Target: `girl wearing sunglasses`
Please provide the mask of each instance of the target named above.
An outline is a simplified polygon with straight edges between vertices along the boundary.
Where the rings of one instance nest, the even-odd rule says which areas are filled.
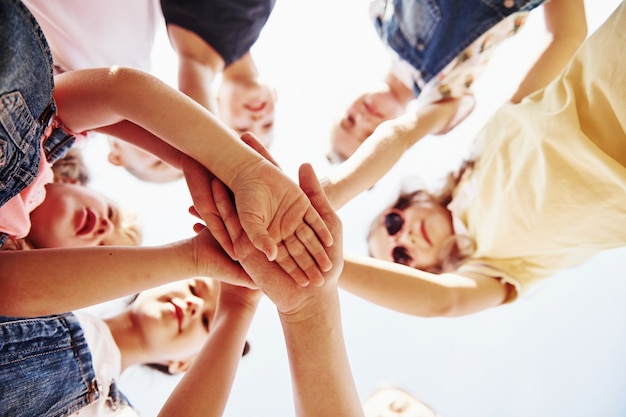
[[[580,48],[564,72],[544,89],[529,96],[519,104],[505,105],[494,114],[475,139],[469,161],[450,177],[441,192],[433,194],[423,191],[401,196],[373,222],[368,239],[371,258],[346,257],[340,284],[344,289],[380,305],[405,313],[420,316],[457,316],[472,313],[513,301],[538,283],[562,270],[582,263],[602,251],[626,246],[626,128],[625,59],[617,42],[625,41],[626,8],[622,3],[612,15]]]

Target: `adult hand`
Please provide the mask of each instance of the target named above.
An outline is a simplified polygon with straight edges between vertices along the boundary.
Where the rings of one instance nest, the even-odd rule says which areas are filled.
[[[238,254],[240,263],[257,285],[276,305],[281,314],[292,314],[300,311],[312,302],[316,301],[321,293],[331,294],[336,291],[337,281],[343,265],[342,254],[342,228],[341,221],[328,202],[313,170],[309,164],[303,164],[300,169],[300,186],[312,204],[328,227],[334,241],[331,247],[326,248],[326,254],[332,262],[332,268],[323,273],[323,280],[307,288],[303,288],[289,272],[274,262],[269,261],[263,254],[258,251],[242,228],[238,215],[229,197],[227,190],[220,182],[214,181],[213,188],[217,208],[232,239],[235,250]]]

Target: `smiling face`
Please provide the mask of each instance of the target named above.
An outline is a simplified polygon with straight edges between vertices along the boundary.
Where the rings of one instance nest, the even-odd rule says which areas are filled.
[[[117,205],[98,193],[82,185],[63,183],[52,183],[46,185],[46,196],[43,203],[30,213],[31,227],[27,240],[35,247],[40,248],[86,247],[116,245],[133,246],[138,244],[139,237],[128,233],[127,229],[123,227],[123,220]]]
[[[187,361],[195,357],[206,340],[213,320],[218,299],[219,285],[211,279],[205,278],[194,278],[175,282],[141,292],[130,306],[130,313],[134,328],[139,332],[145,350],[148,351],[154,362],[169,365],[170,362]]]
[[[404,111],[405,107],[390,90],[383,90],[366,93],[360,96],[351,104],[345,113],[334,126],[331,132],[331,144],[333,152],[340,161],[346,159],[352,155],[356,150],[374,131],[379,125],[385,121],[393,119],[401,115]]]
[[[373,257],[405,265],[422,270],[429,270],[441,264],[440,258],[445,245],[454,234],[451,215],[447,209],[429,199],[416,202],[403,210],[391,209],[385,212],[378,220],[378,224],[373,227],[368,240],[370,253]]]
[[[232,82],[222,84],[218,93],[219,118],[228,126],[235,130],[239,136],[246,132],[252,132],[267,149],[271,145],[274,135],[274,128],[276,91],[268,85],[250,81],[246,83]]]

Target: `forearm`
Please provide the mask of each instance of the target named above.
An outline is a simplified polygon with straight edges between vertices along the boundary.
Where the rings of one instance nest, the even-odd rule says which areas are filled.
[[[515,103],[519,102],[528,95],[546,86],[562,72],[587,36],[587,25],[583,0],[550,0],[543,3],[544,19],[549,38],[548,43],[546,47],[526,74],[511,98],[511,102]]]
[[[159,414],[160,417],[178,416],[183,415],[187,416],[218,417],[223,415],[241,357],[248,330],[256,309],[256,305],[238,309],[223,309],[221,305],[216,313],[216,319],[209,338],[191,367],[172,393]]]
[[[68,72],[55,77],[56,87],[55,94],[61,118],[68,128],[74,131],[90,130],[118,123],[127,120],[147,130],[170,145],[195,159],[211,171],[230,187],[242,169],[264,163],[263,159],[240,140],[232,130],[227,127],[207,110],[193,100],[150,75],[136,70],[115,67],[110,69],[96,69]]]
[[[415,112],[404,115],[396,119],[388,121],[380,125],[363,143],[354,154],[339,166],[327,179],[325,189],[334,208],[339,209],[356,196],[372,187],[396,164],[406,151],[427,135],[436,133],[445,127],[454,116],[458,107],[458,99],[424,105]]]
[[[305,317],[280,315],[289,358],[296,413],[297,417],[329,416],[333,415],[347,417],[364,416],[351,371],[343,337],[338,296],[336,290],[332,296],[321,301],[315,310],[309,310]]]
[[[187,241],[174,244],[155,247],[104,247],[65,249],[42,249],[23,251],[0,251],[0,314],[10,316],[35,316],[59,313],[85,307],[131,294],[172,281],[188,278],[197,275]]]
[[[343,272],[338,282],[341,288],[359,297],[381,306],[402,313],[422,317],[449,317],[469,314],[499,305],[505,300],[507,293],[505,288],[496,278],[464,275],[457,273],[434,274],[390,262],[372,258],[346,255]]]

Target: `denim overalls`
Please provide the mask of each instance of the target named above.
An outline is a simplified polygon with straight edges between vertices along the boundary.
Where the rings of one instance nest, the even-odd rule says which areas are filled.
[[[29,319],[0,318],[0,417],[62,416],[70,414],[98,397],[99,393],[95,388],[95,375],[88,346],[78,321],[73,314]],[[4,204],[32,182],[38,170],[42,136],[57,109],[52,98],[53,84],[52,58],[43,34],[29,11],[18,0],[0,0],[0,205]],[[74,138],[61,129],[53,128],[46,143],[46,155],[51,162],[63,155],[72,144]],[[5,240],[2,235],[0,244]]]
[[[529,11],[540,5],[545,0],[379,0],[378,11],[374,19],[374,25],[383,42],[393,49],[400,57],[420,73],[424,84],[435,76],[452,61],[475,40],[504,18],[517,11]],[[415,82],[413,87],[415,96],[419,96],[421,90]]]
[[[73,143],[74,137],[52,123],[56,112],[56,106],[53,100],[53,65],[50,50],[42,32],[33,16],[23,4],[16,0],[0,0],[0,207],[17,195],[34,181],[39,168],[41,145],[44,132],[48,137],[43,147],[48,161],[53,162],[66,153]],[[7,236],[0,233],[0,247]]]
[[[100,396],[92,363],[91,354],[78,319],[71,313],[66,314],[32,318],[13,318],[0,316],[0,417],[66,416],[75,412]]]

